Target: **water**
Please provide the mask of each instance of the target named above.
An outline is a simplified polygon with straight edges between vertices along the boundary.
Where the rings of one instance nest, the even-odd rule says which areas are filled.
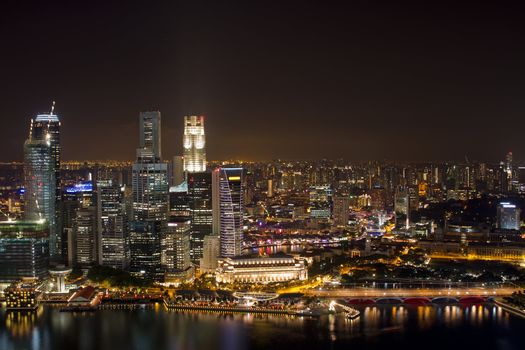
[[[158,306],[153,310],[106,310],[84,314],[61,313],[56,309],[45,309],[36,314],[6,313],[4,308],[0,313],[0,350],[23,349],[40,349],[44,350],[77,349],[83,350],[100,349],[120,350],[207,349],[239,350],[248,349],[410,349],[424,350],[431,349],[499,349],[504,350],[525,349],[525,320],[511,315],[492,305],[463,307],[455,306],[393,306],[361,307],[362,315],[358,319],[348,320],[340,316],[327,316],[317,319],[267,315],[200,313],[177,313]]]

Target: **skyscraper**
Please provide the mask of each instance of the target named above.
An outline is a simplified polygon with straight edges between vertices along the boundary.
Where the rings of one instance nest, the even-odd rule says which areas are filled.
[[[213,232],[218,232],[220,237],[220,253],[222,257],[233,257],[241,254],[241,243],[244,212],[244,169],[240,168],[218,168],[213,171],[212,176],[213,202]]]
[[[93,205],[88,207],[79,209],[76,211],[76,215],[73,222],[73,234],[75,242],[76,254],[75,252],[76,262],[73,264],[86,268],[96,263],[98,256],[97,230],[96,209]]]
[[[56,185],[54,163],[49,140],[42,140],[34,139],[31,137],[24,143],[24,168],[25,198],[25,209],[24,216],[26,220],[44,220],[49,227],[47,231],[49,235],[49,250],[54,249],[53,254],[57,255],[57,236],[56,213],[55,207],[56,203],[55,190]]]
[[[124,195],[123,191],[119,185],[111,180],[101,180],[97,182],[97,199],[98,203],[97,207],[98,211],[97,219],[98,223],[98,232],[99,256],[98,260],[101,265],[108,266],[119,269],[127,269],[129,265],[130,254],[129,249],[128,226],[127,217],[125,211]]]
[[[182,156],[175,156],[173,157],[172,168],[172,185],[175,186],[181,185],[184,181],[185,180],[184,171],[184,160]]]
[[[190,259],[190,222],[189,218],[181,217],[173,217],[168,220],[167,227],[161,239],[161,259],[163,268],[165,272],[165,281],[182,280],[186,280],[192,275],[190,268],[192,267]]]
[[[59,211],[60,207],[61,193],[60,167],[61,159],[60,130],[61,124],[59,118],[54,112],[54,103],[49,114],[38,114],[31,122],[29,140],[47,142],[50,148],[51,167],[54,174],[53,177],[54,184],[53,188],[54,194],[53,214],[54,218],[48,218],[50,227],[49,233],[50,235],[50,254],[52,258],[60,258],[62,249],[61,246],[60,221],[59,219],[60,215]]]
[[[30,221],[10,221],[0,222],[0,282],[13,282],[25,277],[31,277],[42,278],[46,277],[48,273],[49,253],[49,235],[47,223],[43,220],[34,220]]]
[[[162,158],[161,151],[161,115],[159,111],[150,111],[146,112],[141,112],[140,115],[139,125],[140,131],[140,142],[139,147],[144,150],[148,150],[152,152],[153,157],[159,160]]]
[[[198,172],[204,172],[206,168],[205,133],[204,126],[204,116],[186,116],[184,120],[184,134],[183,138],[184,160],[184,171],[189,173]]]
[[[131,270],[136,274],[156,279],[162,278],[160,255],[160,243],[162,234],[165,229],[168,212],[169,197],[168,192],[169,188],[168,169],[167,164],[161,162],[160,131],[161,133],[160,112],[146,112],[140,114],[140,146],[137,150],[137,159],[132,168],[133,221],[130,232]]]
[[[203,172],[199,173],[190,173],[188,176],[188,192],[189,206],[191,218],[191,259],[195,264],[199,264],[200,260],[203,256],[203,246],[204,238],[213,233],[213,220],[212,197],[212,174],[209,172]]]

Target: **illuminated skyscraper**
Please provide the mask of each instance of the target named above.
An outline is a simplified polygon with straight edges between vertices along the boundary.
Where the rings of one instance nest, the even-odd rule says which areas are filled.
[[[192,173],[188,174],[188,200],[191,218],[191,260],[197,265],[203,256],[203,245],[205,237],[213,233],[213,220],[212,197],[212,174],[209,172],[202,172],[198,173]]]
[[[184,171],[189,173],[198,172],[204,172],[206,169],[206,158],[205,141],[204,118],[203,116],[186,116],[184,120],[184,134],[183,138],[184,160]]]
[[[119,269],[127,269],[129,266],[129,251],[128,228],[127,217],[125,212],[124,193],[122,188],[111,180],[102,180],[97,182],[97,199],[98,203],[97,207],[98,211],[97,219],[98,223],[98,247],[99,256],[98,260],[101,265],[108,266]]]
[[[179,278],[182,280],[186,279],[192,273],[188,270],[192,267],[190,259],[190,220],[186,217],[173,217],[168,220],[167,227],[161,239],[161,255],[162,265],[165,272],[165,279],[168,281]]]
[[[54,102],[50,114],[39,114],[31,120],[31,123],[28,142],[32,144],[29,148],[40,147],[35,144],[39,142],[48,144],[50,161],[49,159],[50,170],[53,174],[53,184],[52,188],[53,194],[53,200],[46,208],[54,212],[46,212],[46,219],[49,223],[50,244],[49,251],[52,258],[59,258],[61,254],[61,238],[59,220],[59,204],[61,199],[60,186],[60,163],[61,157],[60,134],[60,122],[58,117],[54,112]],[[34,212],[29,215],[34,215]]]
[[[51,154],[50,142],[45,140],[37,140],[30,138],[24,143],[24,175],[25,191],[25,209],[24,216],[26,220],[38,220],[45,221],[49,228],[48,232],[49,236],[49,249],[57,247],[57,234],[55,202],[55,188],[56,184],[55,179],[54,163]]]
[[[213,214],[213,232],[218,232],[220,237],[220,253],[222,257],[232,257],[240,255],[241,251],[241,243],[244,212],[244,169],[240,168],[218,168],[213,171],[212,176]]]
[[[89,207],[78,209],[73,222],[73,233],[76,251],[75,253],[76,261],[74,265],[85,267],[87,267],[96,263],[98,254],[97,231],[97,222],[96,218],[97,214],[95,206],[89,206]]]
[[[168,211],[169,196],[168,192],[169,188],[168,169],[167,164],[160,161],[161,157],[160,145],[161,135],[160,112],[146,112],[140,114],[140,146],[137,150],[137,160],[132,166],[133,223],[131,223],[130,240],[131,261],[130,266],[133,273],[156,279],[162,278],[160,255],[160,243],[162,234],[165,229]]]

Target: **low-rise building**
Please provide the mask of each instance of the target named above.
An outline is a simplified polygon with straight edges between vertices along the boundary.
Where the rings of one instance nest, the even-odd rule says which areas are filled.
[[[216,271],[216,281],[222,283],[261,283],[282,282],[294,280],[306,280],[308,276],[306,263],[304,259],[296,258],[285,254],[266,257],[258,257],[242,256],[230,258],[221,258],[218,262],[218,267]]]

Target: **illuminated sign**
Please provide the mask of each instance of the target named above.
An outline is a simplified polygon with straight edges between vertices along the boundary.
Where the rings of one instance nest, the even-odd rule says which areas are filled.
[[[71,186],[66,187],[66,193],[78,193],[89,192],[93,191],[93,186],[92,182],[88,181],[84,181],[73,185]]]
[[[231,176],[227,179],[230,181],[238,181],[240,180],[240,176]]]

